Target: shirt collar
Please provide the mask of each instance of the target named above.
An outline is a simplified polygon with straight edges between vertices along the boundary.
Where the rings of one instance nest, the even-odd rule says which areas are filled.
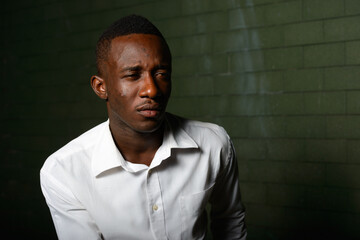
[[[116,146],[111,134],[109,124],[109,119],[103,125],[100,131],[99,137],[92,156],[92,170],[95,177],[106,171],[117,167],[121,167],[128,172],[135,172],[149,167],[139,164],[132,164],[126,161]],[[149,168],[153,168],[161,164],[162,161],[168,158],[171,154],[171,149],[176,148],[198,148],[196,142],[177,124],[173,124],[166,116],[165,124],[165,128],[163,142],[157,151]]]

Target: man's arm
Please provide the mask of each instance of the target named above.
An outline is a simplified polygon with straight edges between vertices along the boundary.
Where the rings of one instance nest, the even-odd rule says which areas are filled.
[[[211,229],[214,239],[220,239],[224,240],[233,239],[238,239],[245,240],[247,235],[245,223],[245,209],[241,202],[240,189],[239,191],[238,174],[237,161],[234,148],[230,141],[230,148],[227,161],[224,168],[218,177],[212,195],[210,202],[211,204]]]
[[[50,175],[43,171],[40,172],[41,187],[47,203],[49,207],[58,237],[61,240],[72,240],[76,239],[81,240],[103,239],[96,225],[89,214],[79,201],[76,198],[70,190]]]

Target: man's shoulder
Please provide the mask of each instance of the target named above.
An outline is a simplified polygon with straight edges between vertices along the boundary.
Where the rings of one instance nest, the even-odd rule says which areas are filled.
[[[83,159],[91,157],[91,152],[96,144],[106,125],[108,122],[106,121],[94,127],[72,140],[62,147],[49,156],[46,160],[44,164],[43,168],[51,168],[55,165],[62,164],[66,161],[70,161],[81,158]]]
[[[207,122],[196,120],[189,119],[178,116],[172,114],[168,114],[169,122],[173,125],[175,129],[178,127],[182,129],[191,137],[195,140],[201,140],[201,142],[213,142],[217,144],[222,144],[220,145],[228,144],[229,140],[229,136],[226,131],[223,127],[214,123]]]

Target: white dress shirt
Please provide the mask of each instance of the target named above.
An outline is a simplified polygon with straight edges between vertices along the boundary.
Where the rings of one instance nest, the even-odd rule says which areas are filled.
[[[229,137],[224,129],[214,124],[183,119],[167,113],[163,141],[149,166],[130,163],[124,159],[114,142],[107,121],[95,127],[72,141],[50,156],[46,161],[40,172],[42,190],[48,204],[59,239],[63,240],[120,239],[128,240],[135,239],[204,239],[207,227],[206,204],[211,203],[211,223],[213,238],[218,239],[246,239],[246,230],[244,220],[245,214],[240,198],[237,175],[238,173],[236,157]]]

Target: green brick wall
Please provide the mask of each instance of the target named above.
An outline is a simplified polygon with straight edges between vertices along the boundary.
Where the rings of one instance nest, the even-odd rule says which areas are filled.
[[[64,0],[17,1],[4,3],[0,9],[2,37],[0,41],[1,70],[1,170],[1,226],[18,240],[32,235],[35,239],[55,239],[54,230],[49,213],[39,188],[39,170],[47,156],[70,140],[106,118],[105,104],[93,94],[89,84],[90,76],[95,73],[94,46],[101,31],[119,17],[133,13],[141,14],[152,20],[165,35],[173,53],[173,91],[168,111],[187,117],[218,123],[225,127],[232,138],[237,151],[242,194],[247,211],[247,222],[250,240],[277,239],[359,239],[360,210],[360,0],[136,0],[132,1]]]

